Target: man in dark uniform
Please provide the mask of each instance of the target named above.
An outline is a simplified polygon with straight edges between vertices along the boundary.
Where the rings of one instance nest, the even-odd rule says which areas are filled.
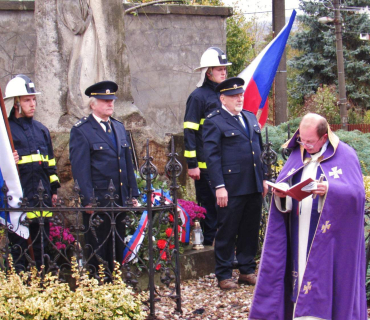
[[[244,80],[240,78],[231,78],[222,82],[216,87],[216,91],[220,93],[222,108],[214,111],[208,115],[204,123],[203,131],[204,149],[208,171],[212,186],[215,190],[217,200],[218,222],[218,228],[215,239],[216,275],[218,279],[220,288],[224,290],[233,289],[239,287],[232,280],[232,269],[235,247],[240,273],[239,282],[254,285],[256,281],[255,270],[256,264],[254,259],[258,246],[258,236],[262,205],[262,197],[266,195],[268,189],[265,180],[266,171],[260,159],[262,148],[262,141],[260,128],[254,114],[243,110],[244,90],[243,91]]]
[[[80,186],[83,206],[91,207],[93,197],[97,198],[100,206],[110,206],[109,199],[105,199],[111,180],[116,188],[114,193],[118,195],[118,199],[114,199],[117,205],[124,206],[130,194],[134,197],[139,195],[134,172],[130,147],[125,128],[121,122],[111,117],[114,111],[114,102],[117,98],[115,94],[118,88],[117,84],[111,81],[103,81],[93,85],[86,89],[85,94],[90,97],[89,105],[92,110],[92,114],[79,120],[71,130],[70,141],[70,157],[73,176]],[[113,269],[113,259],[121,263],[124,249],[125,226],[123,221],[124,217],[123,213],[113,214],[106,212],[92,214],[92,211],[87,211],[83,214],[84,224],[88,231],[85,234],[85,240],[93,252],[89,252],[88,263],[94,273],[100,264],[107,260],[110,273]],[[99,216],[102,220],[102,224],[96,226],[94,222]],[[115,234],[115,244],[113,244],[112,230]],[[134,205],[138,204],[135,199]]]
[[[36,92],[34,84],[27,76],[21,74],[10,80],[6,87],[5,94],[5,103],[9,110],[11,109],[10,114],[8,119],[13,139],[15,149],[14,156],[15,161],[18,165],[20,180],[23,191],[23,197],[27,199],[29,207],[39,206],[39,200],[33,197],[38,194],[38,188],[41,180],[44,190],[44,194],[43,205],[50,206],[56,203],[57,197],[57,190],[60,186],[59,180],[56,174],[56,165],[49,130],[41,123],[33,119],[36,108],[36,95],[41,93]],[[52,213],[44,210],[42,219],[40,210],[33,212],[27,212],[27,216],[31,221],[29,228],[36,265],[39,269],[42,263],[41,236],[43,237],[43,247],[47,247],[49,231],[49,221],[48,217],[51,217]],[[9,233],[9,237],[12,247],[11,249],[16,269],[23,270],[26,266],[27,262],[24,253],[28,246],[27,241],[14,233]],[[44,232],[40,233],[40,222],[43,218]]]
[[[217,216],[215,205],[216,200],[214,192],[210,186],[208,173],[203,150],[202,128],[205,117],[214,110],[221,108],[221,103],[219,99],[219,95],[215,90],[217,85],[226,79],[226,67],[232,64],[227,61],[225,53],[220,49],[216,47],[209,47],[203,54],[201,58],[200,65],[195,71],[201,71],[201,77],[196,89],[191,93],[187,101],[184,122],[184,132],[185,154],[188,167],[188,174],[195,182],[196,195],[198,203],[207,210],[206,216],[202,223],[205,245],[212,245],[216,234]]]

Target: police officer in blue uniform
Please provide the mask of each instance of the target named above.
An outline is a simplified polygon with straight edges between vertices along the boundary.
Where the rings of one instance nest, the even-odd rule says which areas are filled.
[[[210,186],[207,168],[204,155],[202,134],[203,123],[207,115],[216,109],[221,108],[221,103],[219,99],[219,94],[215,90],[217,85],[226,79],[226,67],[232,64],[227,60],[226,54],[220,49],[216,47],[209,47],[203,54],[201,58],[200,65],[195,71],[200,71],[201,75],[196,89],[190,95],[187,101],[184,122],[184,132],[185,156],[188,167],[188,174],[195,182],[196,196],[198,203],[207,210],[206,216],[202,223],[205,245],[212,245],[216,234],[217,216],[215,205],[216,200],[214,192]]]
[[[131,150],[126,132],[123,123],[111,117],[114,111],[114,101],[118,98],[114,95],[118,89],[117,84],[111,81],[101,81],[87,88],[85,94],[90,97],[89,105],[92,111],[90,115],[79,120],[71,130],[70,139],[70,159],[72,167],[73,178],[78,182],[83,198],[81,202],[84,207],[91,207],[93,197],[97,198],[100,207],[109,206],[109,199],[105,199],[111,179],[116,189],[115,193],[119,198],[115,200],[117,205],[124,206],[130,194],[134,197],[139,196],[133,167]],[[121,263],[124,249],[125,228],[123,214],[99,213],[92,214],[88,209],[83,215],[84,224],[88,231],[85,234],[85,241],[91,248],[87,261],[92,272],[97,271],[98,265],[108,261],[108,271],[112,271],[114,267],[113,261],[115,256],[115,260]],[[111,229],[114,225],[116,229],[115,244],[111,235]],[[94,225],[94,221],[99,217],[103,220],[101,225]],[[135,199],[134,205],[138,203]]]
[[[42,205],[51,206],[56,203],[57,197],[57,190],[60,186],[59,179],[56,172],[56,162],[54,157],[52,144],[49,130],[41,123],[33,119],[36,108],[36,97],[41,92],[37,92],[33,83],[30,78],[25,75],[20,74],[10,80],[6,87],[5,94],[5,105],[10,109],[9,124],[15,148],[14,157],[15,161],[18,165],[20,180],[23,192],[23,197],[27,199],[28,207],[34,207],[39,205],[39,199],[34,197],[38,192],[40,181],[44,189],[44,196]],[[41,239],[43,236],[43,248],[47,249],[49,230],[49,218],[53,214],[48,211],[42,211],[43,219],[41,216],[41,211],[26,212],[28,218],[31,219],[29,227],[36,266],[40,268],[42,261]],[[31,254],[26,250],[28,246],[27,241],[14,233],[9,233],[9,239],[12,245],[11,249],[16,270],[23,270],[28,265],[24,253]],[[40,234],[40,225],[41,219],[44,227]]]
[[[204,149],[208,171],[212,186],[215,190],[217,200],[218,222],[218,228],[215,240],[216,275],[221,289],[225,290],[237,288],[237,284],[232,281],[232,271],[234,254],[236,245],[236,256],[240,273],[238,282],[254,285],[256,281],[255,270],[256,264],[254,258],[258,248],[258,237],[262,206],[262,197],[266,195],[268,188],[266,182],[266,170],[261,161],[260,156],[263,148],[260,127],[254,114],[243,110],[244,92],[243,88],[244,80],[240,78],[231,78],[219,84],[216,89],[220,94],[222,108],[214,111],[206,117],[203,128]]]

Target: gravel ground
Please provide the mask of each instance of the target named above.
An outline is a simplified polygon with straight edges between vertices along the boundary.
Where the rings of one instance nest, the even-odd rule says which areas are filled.
[[[156,319],[160,320],[165,319],[202,319],[206,320],[227,319],[247,319],[252,298],[254,286],[240,285],[237,290],[223,291],[217,286],[217,280],[214,274],[212,274],[196,280],[190,280],[182,282],[181,288],[182,302],[182,314],[175,311],[176,304],[171,298],[163,297],[156,303],[155,308]],[[235,271],[232,276],[237,283],[238,274]],[[149,312],[148,306],[144,309]]]
[[[176,304],[170,297],[163,297],[159,298],[155,305],[155,310],[156,318],[148,317],[148,319],[168,320],[177,319],[193,319],[216,320],[248,319],[249,312],[253,295],[254,286],[240,285],[237,290],[225,291],[220,290],[217,284],[217,280],[213,274],[194,280],[183,281],[181,285],[182,305],[182,309],[183,313],[181,314],[175,310]],[[238,274],[235,270],[233,276],[234,281],[237,282]],[[169,289],[161,292],[163,294],[169,294]],[[144,306],[145,311],[149,312],[149,308]],[[368,316],[370,316],[370,308],[368,308]],[[148,296],[148,293],[143,294]]]

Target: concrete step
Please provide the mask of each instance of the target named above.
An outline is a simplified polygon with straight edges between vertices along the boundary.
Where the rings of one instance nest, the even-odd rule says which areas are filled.
[[[182,281],[192,279],[196,279],[215,272],[215,267],[214,246],[205,246],[204,249],[198,250],[192,250],[190,246],[188,250],[187,248],[181,256],[180,254],[180,276]]]

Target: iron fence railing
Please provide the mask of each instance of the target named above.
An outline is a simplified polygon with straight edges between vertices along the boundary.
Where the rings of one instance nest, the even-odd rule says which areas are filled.
[[[23,198],[19,208],[8,207],[9,194],[5,183],[3,189],[5,208],[5,225],[0,225],[5,235],[5,244],[1,249],[0,269],[8,269],[11,263],[10,257],[13,257],[13,267],[19,271],[28,271],[33,265],[39,268],[41,277],[50,272],[57,275],[63,281],[71,282],[71,272],[74,256],[81,273],[88,271],[91,277],[99,277],[98,265],[103,265],[105,281],[110,281],[113,277],[115,261],[118,261],[124,281],[135,289],[139,289],[140,283],[144,283],[144,289],[149,289],[150,316],[155,317],[155,295],[161,296],[166,295],[174,299],[177,311],[181,312],[180,266],[179,257],[179,218],[177,202],[177,192],[179,188],[177,180],[182,171],[182,166],[177,157],[172,136],[165,172],[170,181],[168,187],[172,202],[162,192],[154,192],[152,184],[159,174],[149,151],[149,142],[147,142],[144,162],[139,171],[140,176],[145,182],[145,187],[140,196],[142,206],[134,207],[132,197],[127,198],[124,207],[116,204],[115,186],[110,182],[105,198],[109,200],[108,205],[101,207],[95,198],[90,199],[92,204],[87,224],[83,217],[86,213],[86,208],[81,207],[80,189],[76,180],[73,189],[73,193],[68,199],[68,203],[59,199],[55,207],[46,207],[44,189],[41,182],[36,196],[38,204],[34,207],[28,207],[27,199]],[[21,212],[20,225],[38,227],[37,235],[24,247],[10,243],[11,237],[17,230],[17,225],[9,223],[8,219],[12,212]],[[268,132],[266,128],[266,141],[263,146],[261,160],[267,167],[268,180],[275,181],[277,176],[275,166],[278,157],[268,139]],[[261,226],[261,243],[263,242],[270,196],[264,204],[265,208]],[[100,251],[110,241],[108,249],[113,252],[111,261],[104,260]],[[98,245],[94,247],[86,242],[85,235],[90,231]],[[155,285],[155,273],[160,274],[159,278],[161,283],[170,288],[170,290],[162,290],[160,286]],[[111,232],[104,238],[99,237],[100,229],[108,225]],[[159,246],[158,239],[163,238],[164,229],[172,231]],[[35,253],[34,246],[39,252],[40,262],[36,263]],[[27,212],[33,212],[37,217],[32,219],[27,218]],[[59,243],[52,238],[57,235],[61,238]]]
[[[176,310],[181,312],[180,269],[179,262],[179,220],[177,212],[177,191],[179,187],[176,179],[182,171],[182,166],[178,160],[174,148],[174,142],[172,136],[168,163],[165,168],[165,172],[170,181],[169,190],[173,202],[165,201],[163,194],[157,195],[153,205],[153,192],[152,183],[158,175],[158,171],[149,152],[149,142],[147,142],[144,163],[140,168],[139,173],[142,179],[146,181],[146,186],[141,195],[142,206],[134,208],[132,198],[128,198],[124,206],[117,205],[116,200],[115,187],[111,181],[105,198],[109,200],[108,206],[100,207],[95,198],[91,199],[92,206],[89,210],[88,224],[82,222],[86,208],[81,207],[78,182],[74,182],[73,195],[69,197],[69,206],[65,205],[64,201],[59,200],[55,207],[46,207],[45,202],[44,188],[40,182],[38,193],[35,197],[39,203],[34,207],[28,207],[26,198],[22,199],[19,209],[7,206],[11,196],[5,182],[3,189],[5,209],[4,213],[5,225],[0,225],[5,235],[5,243],[1,249],[0,269],[7,269],[12,265],[18,271],[28,271],[33,265],[39,268],[41,277],[50,272],[59,275],[60,280],[70,282],[71,269],[73,261],[72,256],[76,259],[81,273],[88,271],[91,277],[98,277],[99,271],[94,260],[104,266],[104,276],[106,281],[112,280],[115,265],[114,261],[118,261],[125,282],[137,289],[139,281],[146,274],[149,293],[150,315],[155,316],[155,295],[168,295],[176,301]],[[15,223],[11,224],[9,218],[12,212],[21,212],[19,224],[29,227],[37,227],[38,231],[34,239],[29,239],[26,246],[11,243],[18,228]],[[155,239],[159,239],[163,229],[171,226],[172,234],[165,238],[165,243],[159,248]],[[108,250],[113,250],[112,261],[106,261],[101,256],[101,249],[111,240]],[[95,249],[85,241],[85,236],[88,232],[92,233],[98,245]],[[160,273],[160,281],[171,290],[161,290],[160,286],[155,286],[155,269]],[[107,220],[110,225],[110,231],[107,237],[103,239],[99,237],[100,228],[106,227]],[[60,243],[53,241],[55,234],[60,234]],[[31,211],[36,217],[32,219],[26,217]],[[126,240],[135,237],[135,241],[131,243]],[[126,229],[126,234],[122,234],[120,228]],[[124,252],[117,252],[116,248],[122,248]],[[35,257],[35,246],[39,252]],[[41,260],[36,264],[37,256]]]

